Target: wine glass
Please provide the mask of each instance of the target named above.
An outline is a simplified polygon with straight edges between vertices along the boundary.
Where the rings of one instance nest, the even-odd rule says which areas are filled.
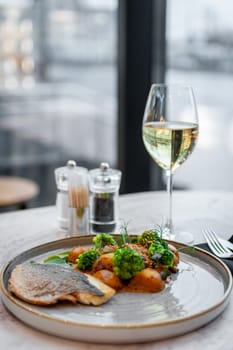
[[[162,228],[163,237],[169,239],[174,239],[175,237],[172,220],[172,177],[174,172],[188,157],[192,152],[197,140],[198,134],[198,117],[196,104],[194,94],[191,86],[179,85],[153,84],[150,89],[144,113],[142,128],[143,140],[146,150],[157,164],[165,171],[167,178],[168,212]],[[183,236],[183,241],[191,239],[186,239]]]

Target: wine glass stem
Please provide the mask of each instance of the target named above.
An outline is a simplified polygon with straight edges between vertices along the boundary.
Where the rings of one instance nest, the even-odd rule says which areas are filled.
[[[172,216],[172,181],[173,179],[171,170],[166,172],[167,180],[167,202],[168,212],[165,225],[166,234],[169,239],[175,238],[174,237],[173,227]]]

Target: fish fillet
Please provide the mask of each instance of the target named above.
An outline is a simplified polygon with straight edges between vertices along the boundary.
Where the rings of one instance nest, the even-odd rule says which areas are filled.
[[[67,300],[74,303],[79,302],[85,304],[100,305],[106,302],[115,294],[115,290],[113,289],[94,277],[75,270],[63,267],[59,265],[51,264],[22,264],[15,267],[12,272],[8,282],[9,286],[9,290],[19,298],[29,303],[40,305],[47,305],[54,304],[61,300]]]

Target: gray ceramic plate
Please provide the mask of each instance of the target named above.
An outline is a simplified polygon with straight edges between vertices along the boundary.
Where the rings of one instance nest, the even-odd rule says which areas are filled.
[[[217,317],[227,306],[232,286],[232,276],[227,267],[219,260],[213,256],[199,249],[192,251],[184,248],[180,253],[181,261],[179,265],[179,273],[174,275],[171,282],[162,293],[118,293],[107,303],[99,307],[81,305],[63,304],[50,307],[41,307],[28,304],[14,297],[8,290],[8,278],[15,265],[31,260],[41,261],[46,256],[52,255],[59,251],[63,251],[78,245],[90,245],[92,240],[93,236],[82,236],[69,238],[48,243],[29,250],[17,256],[2,269],[0,285],[2,293],[2,298],[5,305],[16,317],[32,327],[51,334],[75,340],[106,343],[130,343],[150,341],[182,334],[202,326]],[[179,249],[184,245],[172,242]]]

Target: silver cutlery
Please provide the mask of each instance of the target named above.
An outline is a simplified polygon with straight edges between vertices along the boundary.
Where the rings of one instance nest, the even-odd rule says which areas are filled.
[[[233,258],[233,252],[228,248],[226,244],[223,244],[216,234],[213,230],[209,228],[205,228],[204,230],[203,228],[203,234],[210,249],[215,255],[221,258]]]
[[[232,243],[229,241],[225,239],[221,238],[218,237],[219,241],[221,242],[223,246],[229,248],[232,252],[233,250],[233,243]]]

